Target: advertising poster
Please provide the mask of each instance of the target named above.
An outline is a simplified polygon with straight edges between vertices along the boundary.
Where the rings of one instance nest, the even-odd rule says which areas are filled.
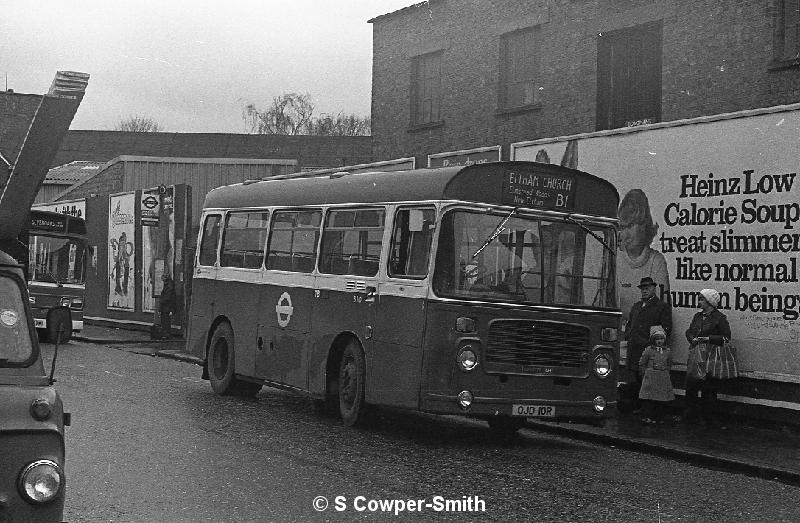
[[[133,311],[135,306],[134,264],[135,256],[134,242],[135,222],[135,193],[113,195],[109,196],[108,245],[108,269],[109,279],[107,308]]]
[[[641,296],[637,284],[644,275],[657,281],[659,295],[673,306],[673,332],[671,339],[677,362],[686,362],[688,343],[683,335],[698,309],[697,294],[703,288],[714,288],[722,294],[719,308],[728,318],[742,369],[746,376],[800,383],[800,206],[800,180],[797,175],[800,164],[800,110],[773,112],[752,112],[742,117],[697,120],[622,132],[602,132],[553,140],[539,140],[512,145],[512,159],[565,164],[613,182],[621,196],[617,267],[618,291],[624,315]]]
[[[142,207],[142,258],[144,274],[142,281],[142,311],[147,312],[155,312],[158,308],[158,299],[161,293],[165,277],[174,278],[173,272],[175,252],[173,247],[175,242],[174,195],[174,187],[170,186],[142,191],[141,195]]]

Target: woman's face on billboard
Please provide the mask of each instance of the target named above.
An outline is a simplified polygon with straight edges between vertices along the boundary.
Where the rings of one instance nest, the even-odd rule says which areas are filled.
[[[640,248],[645,246],[646,240],[644,236],[645,228],[642,224],[620,220],[619,227],[619,245],[621,249],[628,250]]]

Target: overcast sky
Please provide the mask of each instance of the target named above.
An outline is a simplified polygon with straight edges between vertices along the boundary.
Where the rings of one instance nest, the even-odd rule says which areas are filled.
[[[118,121],[131,115],[150,116],[169,132],[246,132],[241,108],[250,101],[262,109],[283,92],[309,93],[317,107],[316,114],[345,112],[366,116],[370,113],[372,42],[372,26],[366,20],[415,4],[415,0],[225,0],[141,0],[137,1],[95,0],[0,0],[0,81],[18,93],[45,94],[57,70],[81,71],[91,74],[87,93],[70,128],[79,129],[112,130]]]

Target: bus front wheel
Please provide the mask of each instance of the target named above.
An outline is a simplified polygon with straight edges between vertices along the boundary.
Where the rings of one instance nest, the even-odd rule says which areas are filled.
[[[72,333],[72,324],[70,311],[66,309],[55,309],[49,313],[47,320],[47,337],[49,342],[56,343],[60,330],[60,343],[66,343],[71,339]]]
[[[338,389],[340,414],[345,426],[355,426],[363,423],[366,415],[365,392],[365,385],[366,367],[364,354],[359,344],[351,340],[344,349],[340,363]]]
[[[260,384],[241,381],[235,377],[235,346],[233,328],[225,321],[217,326],[212,336],[208,353],[207,364],[208,375],[213,391],[221,395],[230,395],[255,396],[261,388]]]

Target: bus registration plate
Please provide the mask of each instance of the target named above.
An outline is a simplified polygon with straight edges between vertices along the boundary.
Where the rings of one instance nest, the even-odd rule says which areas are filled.
[[[531,417],[554,417],[556,412],[555,406],[547,405],[532,405],[512,404],[512,416]]]

